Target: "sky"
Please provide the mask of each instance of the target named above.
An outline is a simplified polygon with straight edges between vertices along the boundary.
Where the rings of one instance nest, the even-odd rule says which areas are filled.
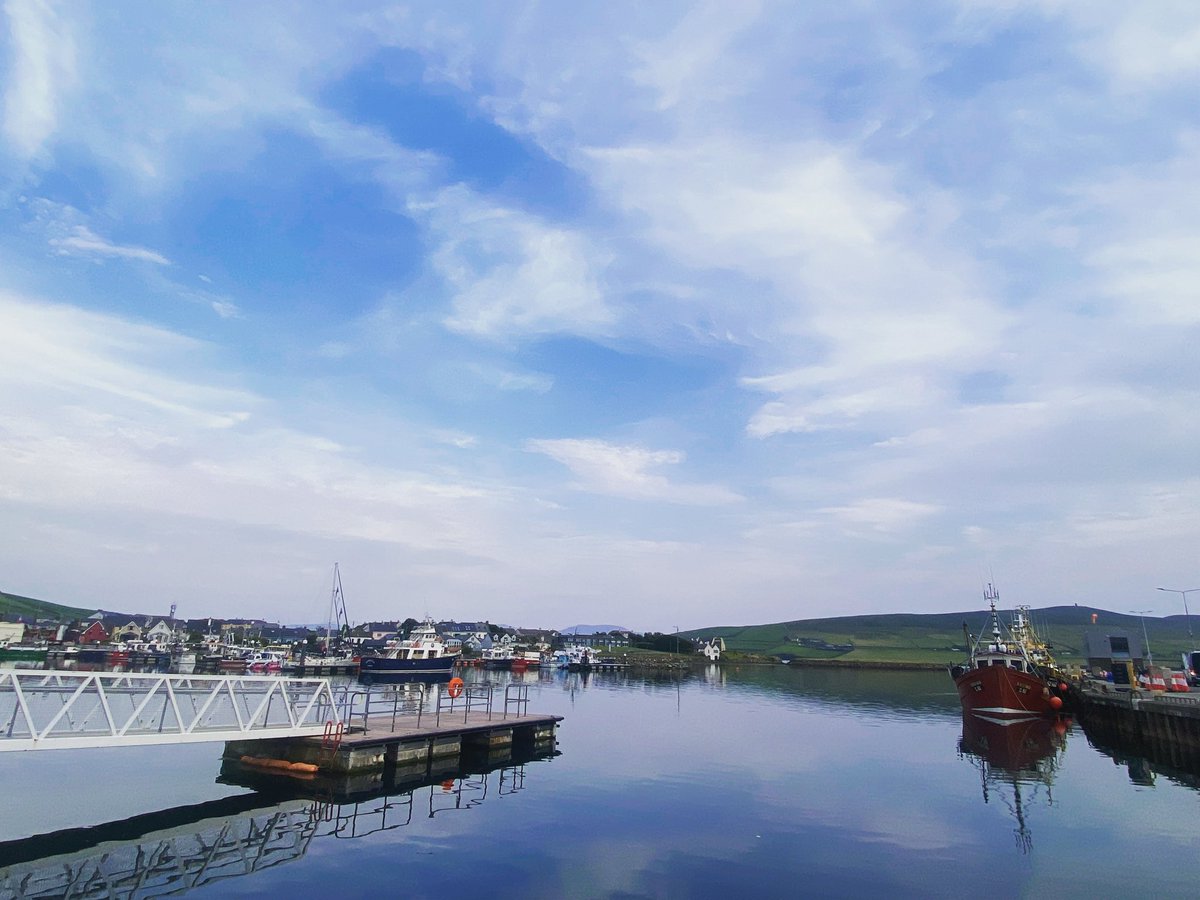
[[[990,580],[1006,606],[1071,604],[1176,615],[1183,597],[1155,589],[1200,587],[1200,3],[1049,0],[799,3],[129,3],[2,0],[0,67],[0,590],[86,608],[323,622],[337,562],[351,621],[425,616],[554,628],[592,621],[658,631],[848,614],[977,610]]]

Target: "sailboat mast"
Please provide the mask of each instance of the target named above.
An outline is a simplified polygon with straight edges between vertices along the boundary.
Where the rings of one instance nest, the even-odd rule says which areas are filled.
[[[340,590],[340,579],[339,564],[335,562],[334,567],[333,584],[331,592],[329,612],[327,616],[326,641],[325,650],[327,656],[331,651],[331,639],[332,621],[335,614],[337,597]]]

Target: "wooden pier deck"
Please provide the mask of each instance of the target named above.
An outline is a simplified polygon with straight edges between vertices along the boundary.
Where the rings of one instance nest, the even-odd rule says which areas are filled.
[[[539,745],[553,742],[561,716],[529,713],[501,715],[484,711],[455,711],[439,716],[430,712],[420,716],[375,716],[356,720],[354,725],[343,733],[317,737],[228,742],[224,754],[228,758],[277,760],[314,765],[327,772],[352,773],[423,763],[437,758],[458,757],[466,745],[490,751],[510,747],[515,743]]]

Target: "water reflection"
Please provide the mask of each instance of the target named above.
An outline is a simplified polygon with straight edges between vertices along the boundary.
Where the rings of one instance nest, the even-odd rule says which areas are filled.
[[[1089,721],[1080,721],[1090,746],[1126,768],[1130,782],[1141,787],[1153,787],[1159,774],[1174,783],[1200,791],[1200,749],[1184,740],[1157,740],[1151,735],[1131,734],[1120,727],[1120,720],[1105,721],[1101,716]]]
[[[1048,806],[1053,806],[1052,785],[1061,759],[1070,725],[1069,720],[1037,718],[1016,722],[995,722],[963,712],[962,731],[958,746],[960,756],[971,761],[979,769],[984,803],[999,802],[1007,807],[1016,824],[1014,836],[1018,848],[1027,853],[1032,849],[1032,835],[1028,821],[1028,811],[1032,804],[1044,802]]]
[[[425,766],[423,775],[391,771],[369,791],[359,783],[322,781],[284,783],[226,760],[219,781],[258,787],[254,793],[160,811],[87,828],[76,828],[0,844],[0,898],[120,898],[175,895],[229,879],[249,876],[305,857],[314,841],[356,839],[412,826],[420,820],[473,809],[495,797],[518,793],[525,787],[529,763],[552,759],[558,751],[546,747],[496,759],[482,754]]]

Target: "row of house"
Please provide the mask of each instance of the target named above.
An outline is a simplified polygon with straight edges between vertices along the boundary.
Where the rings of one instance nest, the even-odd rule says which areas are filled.
[[[67,624],[46,621],[13,624],[5,639],[13,644],[20,640],[53,643],[76,643],[80,644],[145,642],[166,645],[202,639],[214,643],[297,643],[319,634],[320,630],[307,626],[287,626],[259,619],[233,618],[176,619],[171,617],[119,614],[98,610],[84,620]],[[564,634],[555,630],[503,628],[484,622],[441,621],[433,626],[449,649],[471,653],[498,646],[515,645],[554,648],[567,644],[586,646],[629,646],[632,634],[623,631],[594,634]],[[363,623],[339,635],[345,642],[360,647],[380,647],[408,632],[416,623],[415,618],[402,621],[379,621]]]

